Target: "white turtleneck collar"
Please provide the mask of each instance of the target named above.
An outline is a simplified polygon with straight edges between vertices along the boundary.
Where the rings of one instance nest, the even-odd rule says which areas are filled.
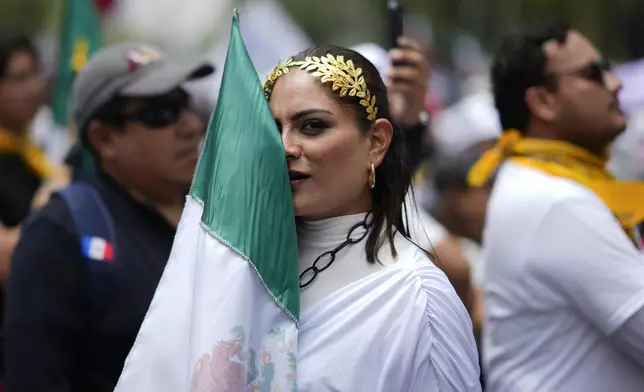
[[[384,268],[383,264],[377,263],[367,263],[365,247],[368,235],[360,242],[348,245],[336,253],[336,257],[333,263],[325,270],[319,273],[310,285],[301,289],[301,306],[304,311],[334,292],[350,284]],[[364,221],[367,213],[357,214],[337,217],[316,221],[301,221],[297,223],[299,258],[299,270],[300,274],[314,263],[315,259],[325,252],[332,250],[345,241],[351,228]],[[365,228],[359,227],[353,233],[352,238],[358,238],[364,234]]]
[[[336,217],[315,221],[310,221],[300,220],[297,224],[297,234],[299,247],[307,246],[321,247],[330,250],[344,242],[347,238],[347,236],[352,227],[363,222],[367,213],[356,214]],[[358,237],[364,233],[365,229],[360,227],[354,231],[352,238]],[[364,241],[362,245],[364,248]]]

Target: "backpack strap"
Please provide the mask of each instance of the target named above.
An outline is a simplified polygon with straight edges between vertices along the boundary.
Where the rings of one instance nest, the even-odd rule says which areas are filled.
[[[110,294],[114,272],[114,262],[116,254],[116,237],[113,219],[97,190],[91,185],[81,182],[74,182],[69,186],[57,192],[57,193],[66,203],[74,222],[81,252],[86,262],[90,279],[90,297],[91,315],[95,322],[99,322],[105,312]]]

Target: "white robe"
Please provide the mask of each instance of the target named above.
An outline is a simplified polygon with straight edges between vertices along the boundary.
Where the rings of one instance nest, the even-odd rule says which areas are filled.
[[[468,313],[445,275],[414,245],[398,234],[395,240],[398,257],[393,259],[387,243],[379,254],[382,264],[367,264],[364,247],[365,241],[346,247],[338,253],[335,262],[326,270],[320,273],[312,284],[302,290],[302,309],[298,349],[298,392],[346,391],[357,392],[428,391],[459,392],[480,391],[478,357]],[[298,239],[301,271],[312,264],[318,255],[342,243],[351,227],[365,217],[360,214],[311,222],[304,222],[298,226]]]

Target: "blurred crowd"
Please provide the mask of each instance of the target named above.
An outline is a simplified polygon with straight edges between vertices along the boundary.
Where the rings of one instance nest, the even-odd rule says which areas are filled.
[[[206,54],[184,54],[180,65],[167,65],[131,80],[126,74],[167,55],[147,43],[112,45],[77,84],[70,97],[71,126],[56,123],[51,107],[52,86],[57,74],[52,40],[38,41],[16,30],[0,34],[0,284],[4,296],[10,286],[10,297],[0,309],[5,316],[4,351],[10,359],[5,369],[14,380],[15,391],[30,391],[26,378],[50,379],[52,391],[88,390],[86,385],[112,385],[119,372],[150,301],[168,255],[198,155],[200,141],[218,94],[227,38]],[[416,171],[411,205],[419,209],[415,240],[437,255],[439,266],[447,275],[470,314],[480,348],[504,349],[482,343],[488,315],[484,292],[487,280],[483,249],[487,210],[495,181],[473,187],[467,176],[484,154],[495,147],[504,129],[495,105],[490,68],[492,59],[475,37],[463,34],[455,41],[448,57],[433,47],[430,27],[410,14],[399,48],[385,48],[369,41],[351,47],[374,64],[390,89],[389,99],[394,120],[403,128]],[[64,203],[75,203],[63,196],[44,211],[46,219],[28,227],[29,218],[49,202],[51,195],[64,188],[77,178],[95,184],[118,211],[116,226],[127,226],[129,241],[120,241],[117,249],[138,262],[120,274],[129,275],[114,293],[98,292],[79,299],[77,293],[89,289],[78,285],[87,258],[98,253],[101,260],[112,260],[111,243],[91,242],[103,228],[98,225],[81,229],[86,236],[81,255],[76,249],[78,243],[72,227],[78,218],[62,211]],[[616,66],[612,72],[621,79],[620,103],[627,120],[627,130],[612,144],[608,167],[618,179],[644,181],[644,101],[639,84],[644,84],[644,62],[637,61]],[[292,35],[282,49],[264,49],[263,30],[241,29],[262,81],[279,60],[308,46],[311,41],[278,9],[283,21],[277,29]],[[115,296],[113,304],[99,316],[73,313],[77,302],[92,302],[92,307],[104,309],[93,298]],[[92,323],[99,323],[106,338],[90,347],[78,347],[70,334],[93,334]],[[47,263],[60,262],[56,267],[34,259],[40,254],[56,255]],[[244,16],[249,20],[265,17],[269,11],[257,10]],[[81,368],[88,377],[69,380],[65,376]],[[124,187],[136,189],[143,197],[123,195]],[[492,364],[501,363],[502,352],[491,352]],[[493,316],[502,319],[503,306],[496,303]],[[575,351],[569,346],[585,342],[561,342],[561,349]],[[152,210],[143,200],[154,200],[158,208]],[[49,325],[35,325],[31,321],[48,319]],[[106,274],[98,271],[96,282],[104,282]],[[69,308],[58,307],[62,300],[73,302]],[[117,99],[108,92],[112,88],[122,94]],[[118,185],[104,169],[119,176]],[[505,390],[495,373],[497,390]],[[126,128],[115,136],[111,128]],[[516,333],[505,325],[502,333]],[[636,391],[626,386],[615,391]],[[97,158],[106,166],[97,169]],[[516,368],[506,364],[511,375]],[[482,384],[487,375],[483,366]]]

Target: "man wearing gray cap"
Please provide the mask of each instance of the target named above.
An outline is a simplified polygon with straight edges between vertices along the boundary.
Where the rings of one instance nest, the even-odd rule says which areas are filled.
[[[72,93],[72,113],[78,133],[79,144],[74,154],[85,159],[71,159],[77,165],[86,165],[88,157],[94,170],[92,174],[82,173],[71,186],[54,195],[46,206],[26,223],[12,261],[7,298],[6,323],[6,382],[10,391],[112,391],[118,379],[125,359],[135,339],[165,266],[198,158],[199,148],[205,125],[189,105],[190,97],[181,86],[186,81],[204,77],[214,72],[212,66],[200,62],[180,63],[151,46],[129,43],[106,48],[96,54],[77,76]]]

